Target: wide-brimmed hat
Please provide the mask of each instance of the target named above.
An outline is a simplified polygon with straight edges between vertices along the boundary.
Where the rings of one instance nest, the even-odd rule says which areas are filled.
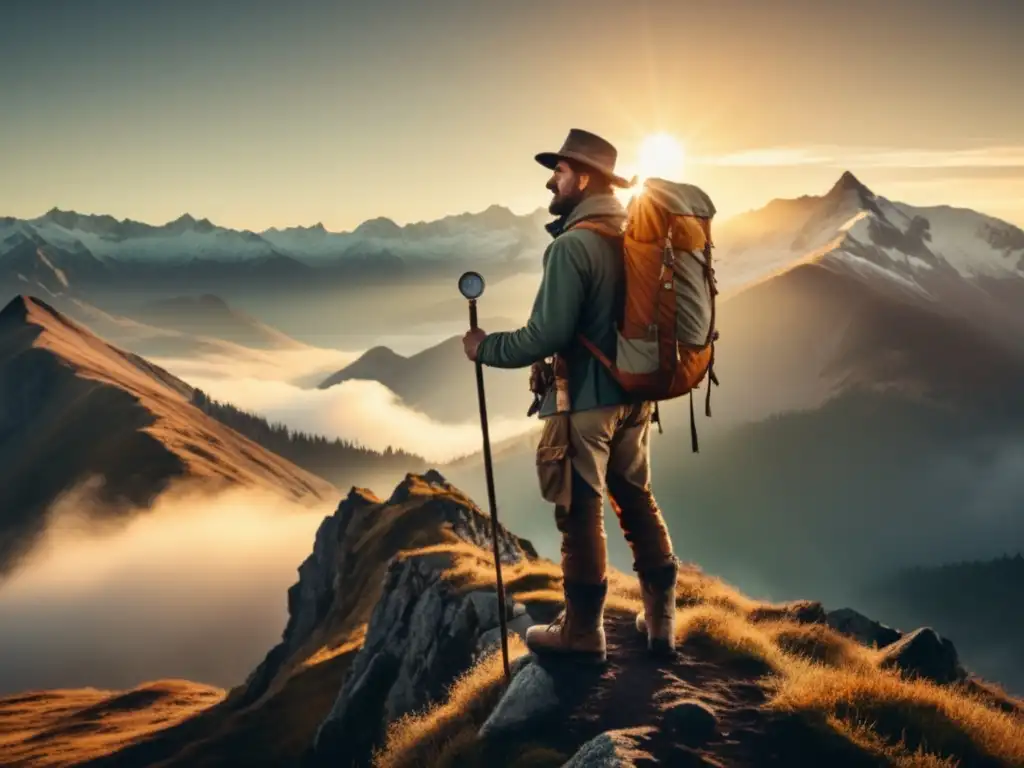
[[[612,144],[599,136],[584,130],[574,128],[570,130],[560,150],[556,152],[544,152],[534,156],[538,163],[547,168],[554,169],[560,160],[571,160],[590,167],[607,177],[612,185],[623,188],[632,187],[637,179],[628,180],[615,174],[615,166],[617,159],[617,150]]]

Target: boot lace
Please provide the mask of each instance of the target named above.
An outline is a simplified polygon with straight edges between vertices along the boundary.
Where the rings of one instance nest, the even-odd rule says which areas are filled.
[[[567,612],[564,608],[552,621],[548,626],[546,632],[562,632],[564,628],[567,616]]]

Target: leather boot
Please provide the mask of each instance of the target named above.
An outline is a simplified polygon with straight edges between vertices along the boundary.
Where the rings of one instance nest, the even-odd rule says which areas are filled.
[[[567,581],[564,585],[565,609],[551,624],[531,626],[526,633],[526,645],[533,653],[559,655],[579,661],[602,663],[607,659],[606,637],[603,625],[604,607],[607,594],[607,581],[597,585],[571,583]]]
[[[671,654],[675,648],[676,611],[675,592],[678,563],[674,561],[667,565],[638,573],[644,607],[643,611],[636,617],[636,626],[639,632],[648,636],[648,650],[659,655]]]

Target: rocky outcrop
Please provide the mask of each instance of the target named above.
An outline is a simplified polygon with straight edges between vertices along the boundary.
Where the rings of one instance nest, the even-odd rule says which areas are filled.
[[[886,648],[879,665],[885,668],[896,668],[907,676],[923,678],[941,684],[953,683],[966,678],[967,674],[959,661],[957,650],[949,639],[941,637],[931,628],[923,627],[912,632]]]
[[[436,511],[461,539],[489,551],[492,547],[491,522],[488,515],[480,510],[454,486],[449,483],[438,471],[431,469],[420,475],[407,475],[405,480],[397,486],[387,501],[389,505],[404,504],[417,497],[423,498],[424,494],[436,495],[435,502]],[[499,555],[503,563],[516,563],[524,555],[535,559],[538,554],[531,543],[512,534],[502,527],[499,533]]]
[[[316,535],[313,552],[299,567],[299,581],[288,590],[289,619],[280,644],[270,651],[247,683],[242,701],[250,704],[265,693],[273,681],[317,634],[325,644],[331,641],[331,625],[349,617],[365,588],[382,594],[376,608],[403,600],[403,594],[391,594],[398,584],[392,571],[405,565],[391,560],[415,541],[421,546],[443,542],[449,534],[489,552],[492,548],[490,519],[434,469],[422,474],[408,474],[385,502],[367,489],[353,487],[333,515],[324,519]],[[476,655],[481,633],[488,632],[488,641],[499,641],[497,606],[489,607],[487,599],[478,594],[469,598],[484,615],[475,619],[472,652]],[[532,544],[499,527],[498,548],[503,563],[510,564],[538,556]],[[434,583],[441,569],[421,576],[417,584]],[[390,565],[383,583],[372,576]],[[368,536],[374,540],[366,546],[360,545],[360,540]],[[515,629],[525,622],[520,618]]]
[[[448,554],[440,553],[394,561],[388,571],[382,596],[373,613],[364,643],[333,706],[316,735],[315,750],[318,764],[336,766],[367,766],[373,749],[382,742],[387,725],[404,715],[441,701],[452,682],[471,666],[477,655],[482,635],[501,628],[496,592],[484,590],[463,594],[442,574],[452,563]],[[524,606],[506,603],[506,619],[512,620],[515,614],[526,615]]]
[[[901,632],[874,620],[850,608],[842,608],[827,612],[827,619],[828,626],[868,647],[884,648],[899,640],[902,636]]]
[[[408,474],[385,502],[365,489],[353,488],[334,514],[324,519],[317,532],[312,554],[299,566],[299,580],[288,593],[289,619],[281,641],[248,679],[240,700],[244,706],[264,696],[287,672],[319,647],[338,644],[337,627],[353,627],[366,622],[364,643],[352,661],[334,704],[317,731],[313,750],[316,763],[337,766],[368,766],[373,749],[380,744],[389,722],[442,699],[449,685],[488,649],[500,643],[500,609],[494,589],[461,590],[445,575],[455,556],[446,550],[416,554],[417,549],[459,540],[492,552],[490,519],[435,470],[421,475]],[[537,555],[531,544],[498,527],[498,552],[506,566]],[[510,630],[522,632],[533,622],[523,605],[506,602],[503,610]],[[370,614],[356,616],[362,606]]]
[[[288,591],[289,618],[281,642],[271,650],[247,681],[242,703],[247,704],[261,697],[290,656],[310,638],[315,628],[324,621],[334,601],[335,595],[349,570],[348,548],[343,544],[345,536],[352,519],[381,501],[373,493],[365,489],[353,487],[333,515],[325,518],[317,530],[312,553],[298,568],[299,580]]]

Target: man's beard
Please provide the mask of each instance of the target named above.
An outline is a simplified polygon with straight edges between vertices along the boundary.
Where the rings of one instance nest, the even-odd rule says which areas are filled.
[[[548,212],[556,216],[563,217],[572,212],[582,199],[583,195],[581,191],[575,191],[569,195],[563,196],[558,195],[556,191],[552,191],[554,195],[549,205]]]

